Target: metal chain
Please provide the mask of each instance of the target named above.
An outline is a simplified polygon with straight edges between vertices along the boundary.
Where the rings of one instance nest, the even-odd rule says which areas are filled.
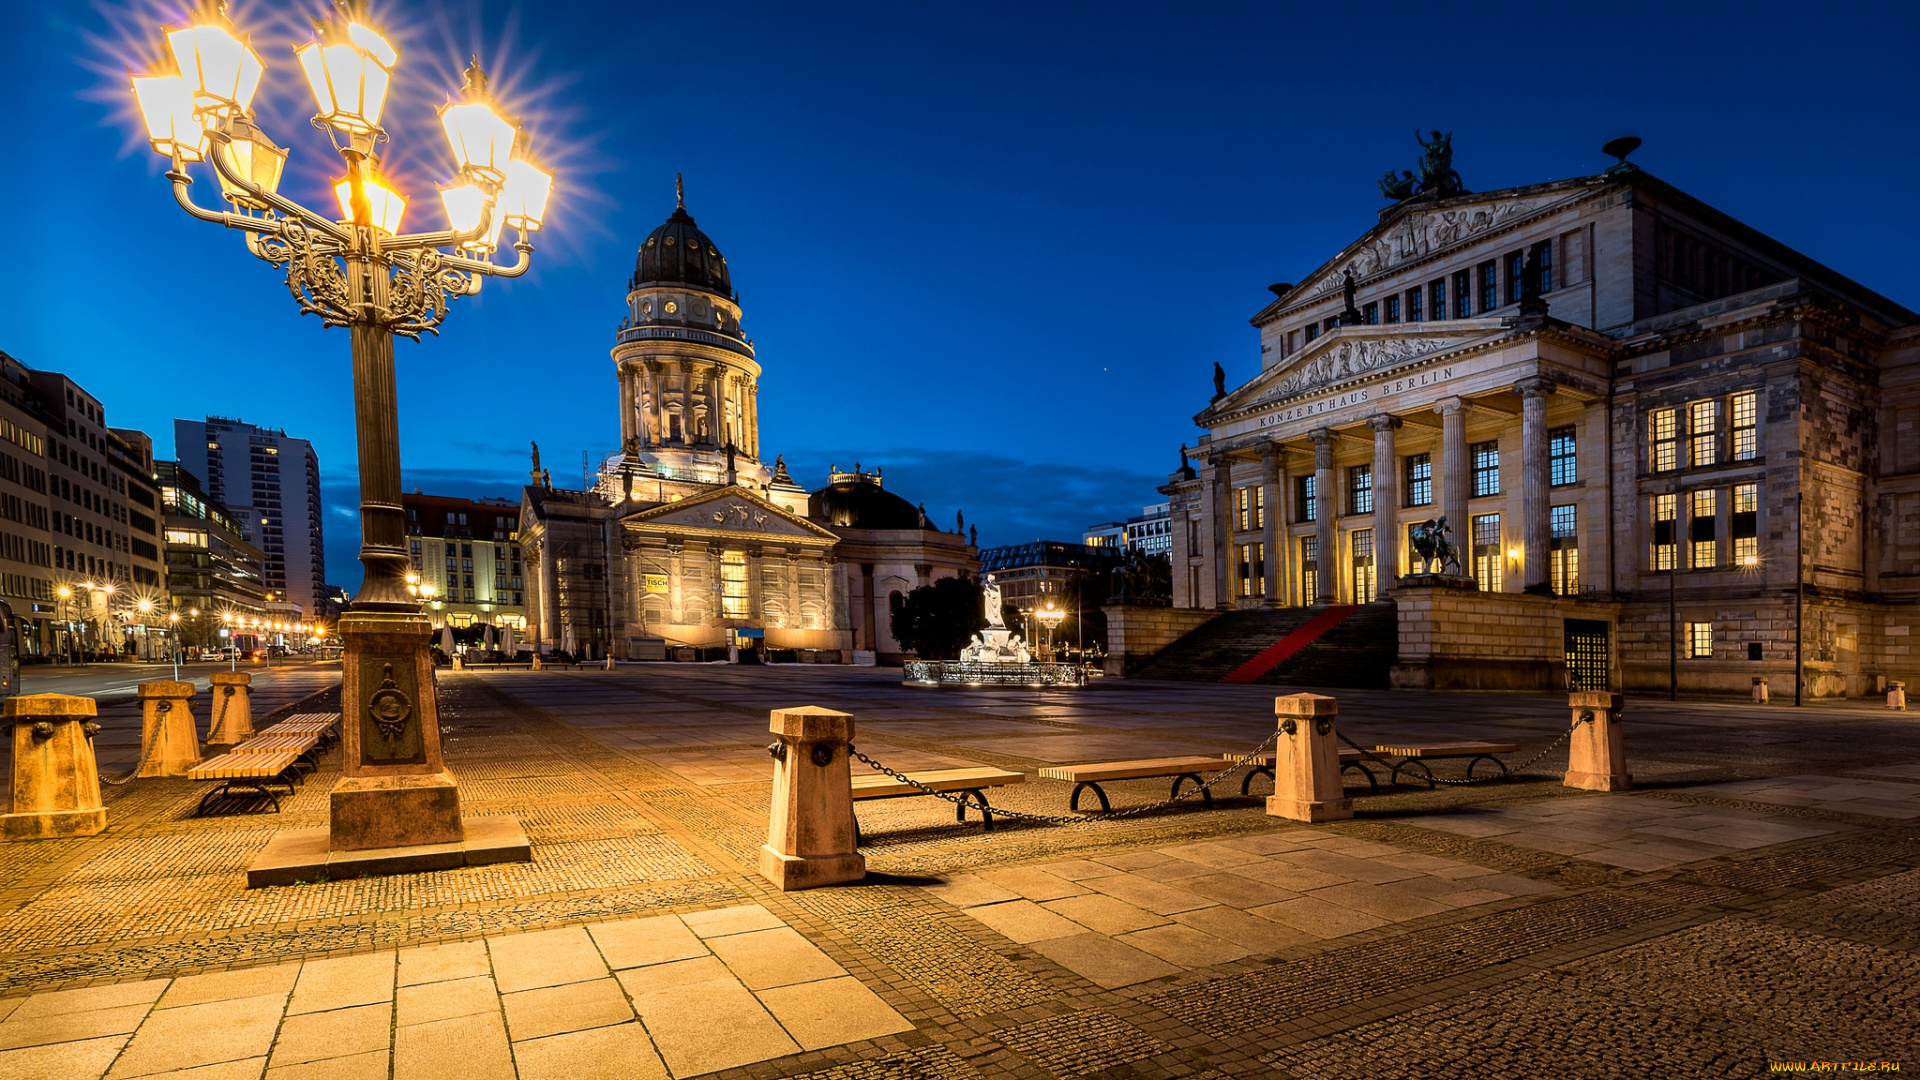
[[[1073,825],[1119,819],[1169,807],[1193,798],[1209,790],[1215,784],[1255,761],[1272,748],[1281,732],[1277,731],[1250,753],[1232,759],[1228,767],[1204,780],[1199,786],[1163,801],[1119,810],[1067,815],[1051,815],[994,807],[983,807],[961,795],[939,791],[903,773],[877,762],[849,744],[850,755],[872,769],[924,793],[962,807],[968,807],[995,815],[1050,824]]]
[[[1592,712],[1587,711],[1552,743],[1526,762],[1498,776],[1490,775],[1478,778],[1452,779],[1432,775],[1430,769],[1425,777],[1439,783],[1464,786],[1486,782],[1497,779],[1506,779],[1524,772],[1570,739],[1574,731],[1582,724],[1593,722]],[[1391,771],[1395,764],[1377,753],[1355,744],[1343,731],[1337,735],[1342,742],[1361,753],[1365,759],[1387,767]]]

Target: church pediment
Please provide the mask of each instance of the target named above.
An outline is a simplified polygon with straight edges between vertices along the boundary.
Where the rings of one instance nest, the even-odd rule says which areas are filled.
[[[1463,348],[1507,332],[1499,319],[1426,324],[1403,324],[1393,327],[1373,326],[1345,328],[1315,340],[1281,365],[1264,373],[1211,407],[1201,418],[1224,416],[1359,377],[1380,373]]]
[[[653,508],[624,518],[623,526],[630,530],[655,530],[686,535],[710,535],[725,534],[756,539],[778,539],[833,542],[839,539],[831,531],[762,499],[742,488],[730,487],[675,503]]]

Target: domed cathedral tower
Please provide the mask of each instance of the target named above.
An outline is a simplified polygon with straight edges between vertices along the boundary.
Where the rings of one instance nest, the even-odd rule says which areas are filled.
[[[752,346],[741,331],[741,312],[725,256],[686,210],[683,184],[676,177],[676,210],[641,244],[627,298],[629,312],[612,351],[618,377],[623,462],[654,479],[733,484],[766,491],[773,472],[760,463],[757,391],[759,369]]]

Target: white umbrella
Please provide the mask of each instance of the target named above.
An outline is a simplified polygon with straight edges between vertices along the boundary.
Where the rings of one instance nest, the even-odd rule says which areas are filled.
[[[453,637],[450,625],[443,626],[441,638],[441,648],[443,652],[450,657],[454,654],[455,649]]]
[[[496,644],[495,631],[493,624],[489,623],[485,624],[484,639],[486,647],[490,650],[494,649]]]
[[[500,651],[510,659],[516,654],[513,628],[509,626],[502,628],[500,642]]]

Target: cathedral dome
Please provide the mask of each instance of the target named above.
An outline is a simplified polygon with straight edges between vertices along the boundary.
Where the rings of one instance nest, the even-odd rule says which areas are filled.
[[[681,285],[729,297],[733,292],[726,260],[713,243],[698,227],[684,206],[684,194],[677,180],[678,202],[675,211],[665,223],[653,231],[639,249],[632,287]]]
[[[857,472],[851,473],[833,472],[829,485],[811,493],[808,500],[808,517],[818,523],[832,526],[882,530],[920,529],[921,515],[919,509],[905,499],[884,489],[878,476]]]

